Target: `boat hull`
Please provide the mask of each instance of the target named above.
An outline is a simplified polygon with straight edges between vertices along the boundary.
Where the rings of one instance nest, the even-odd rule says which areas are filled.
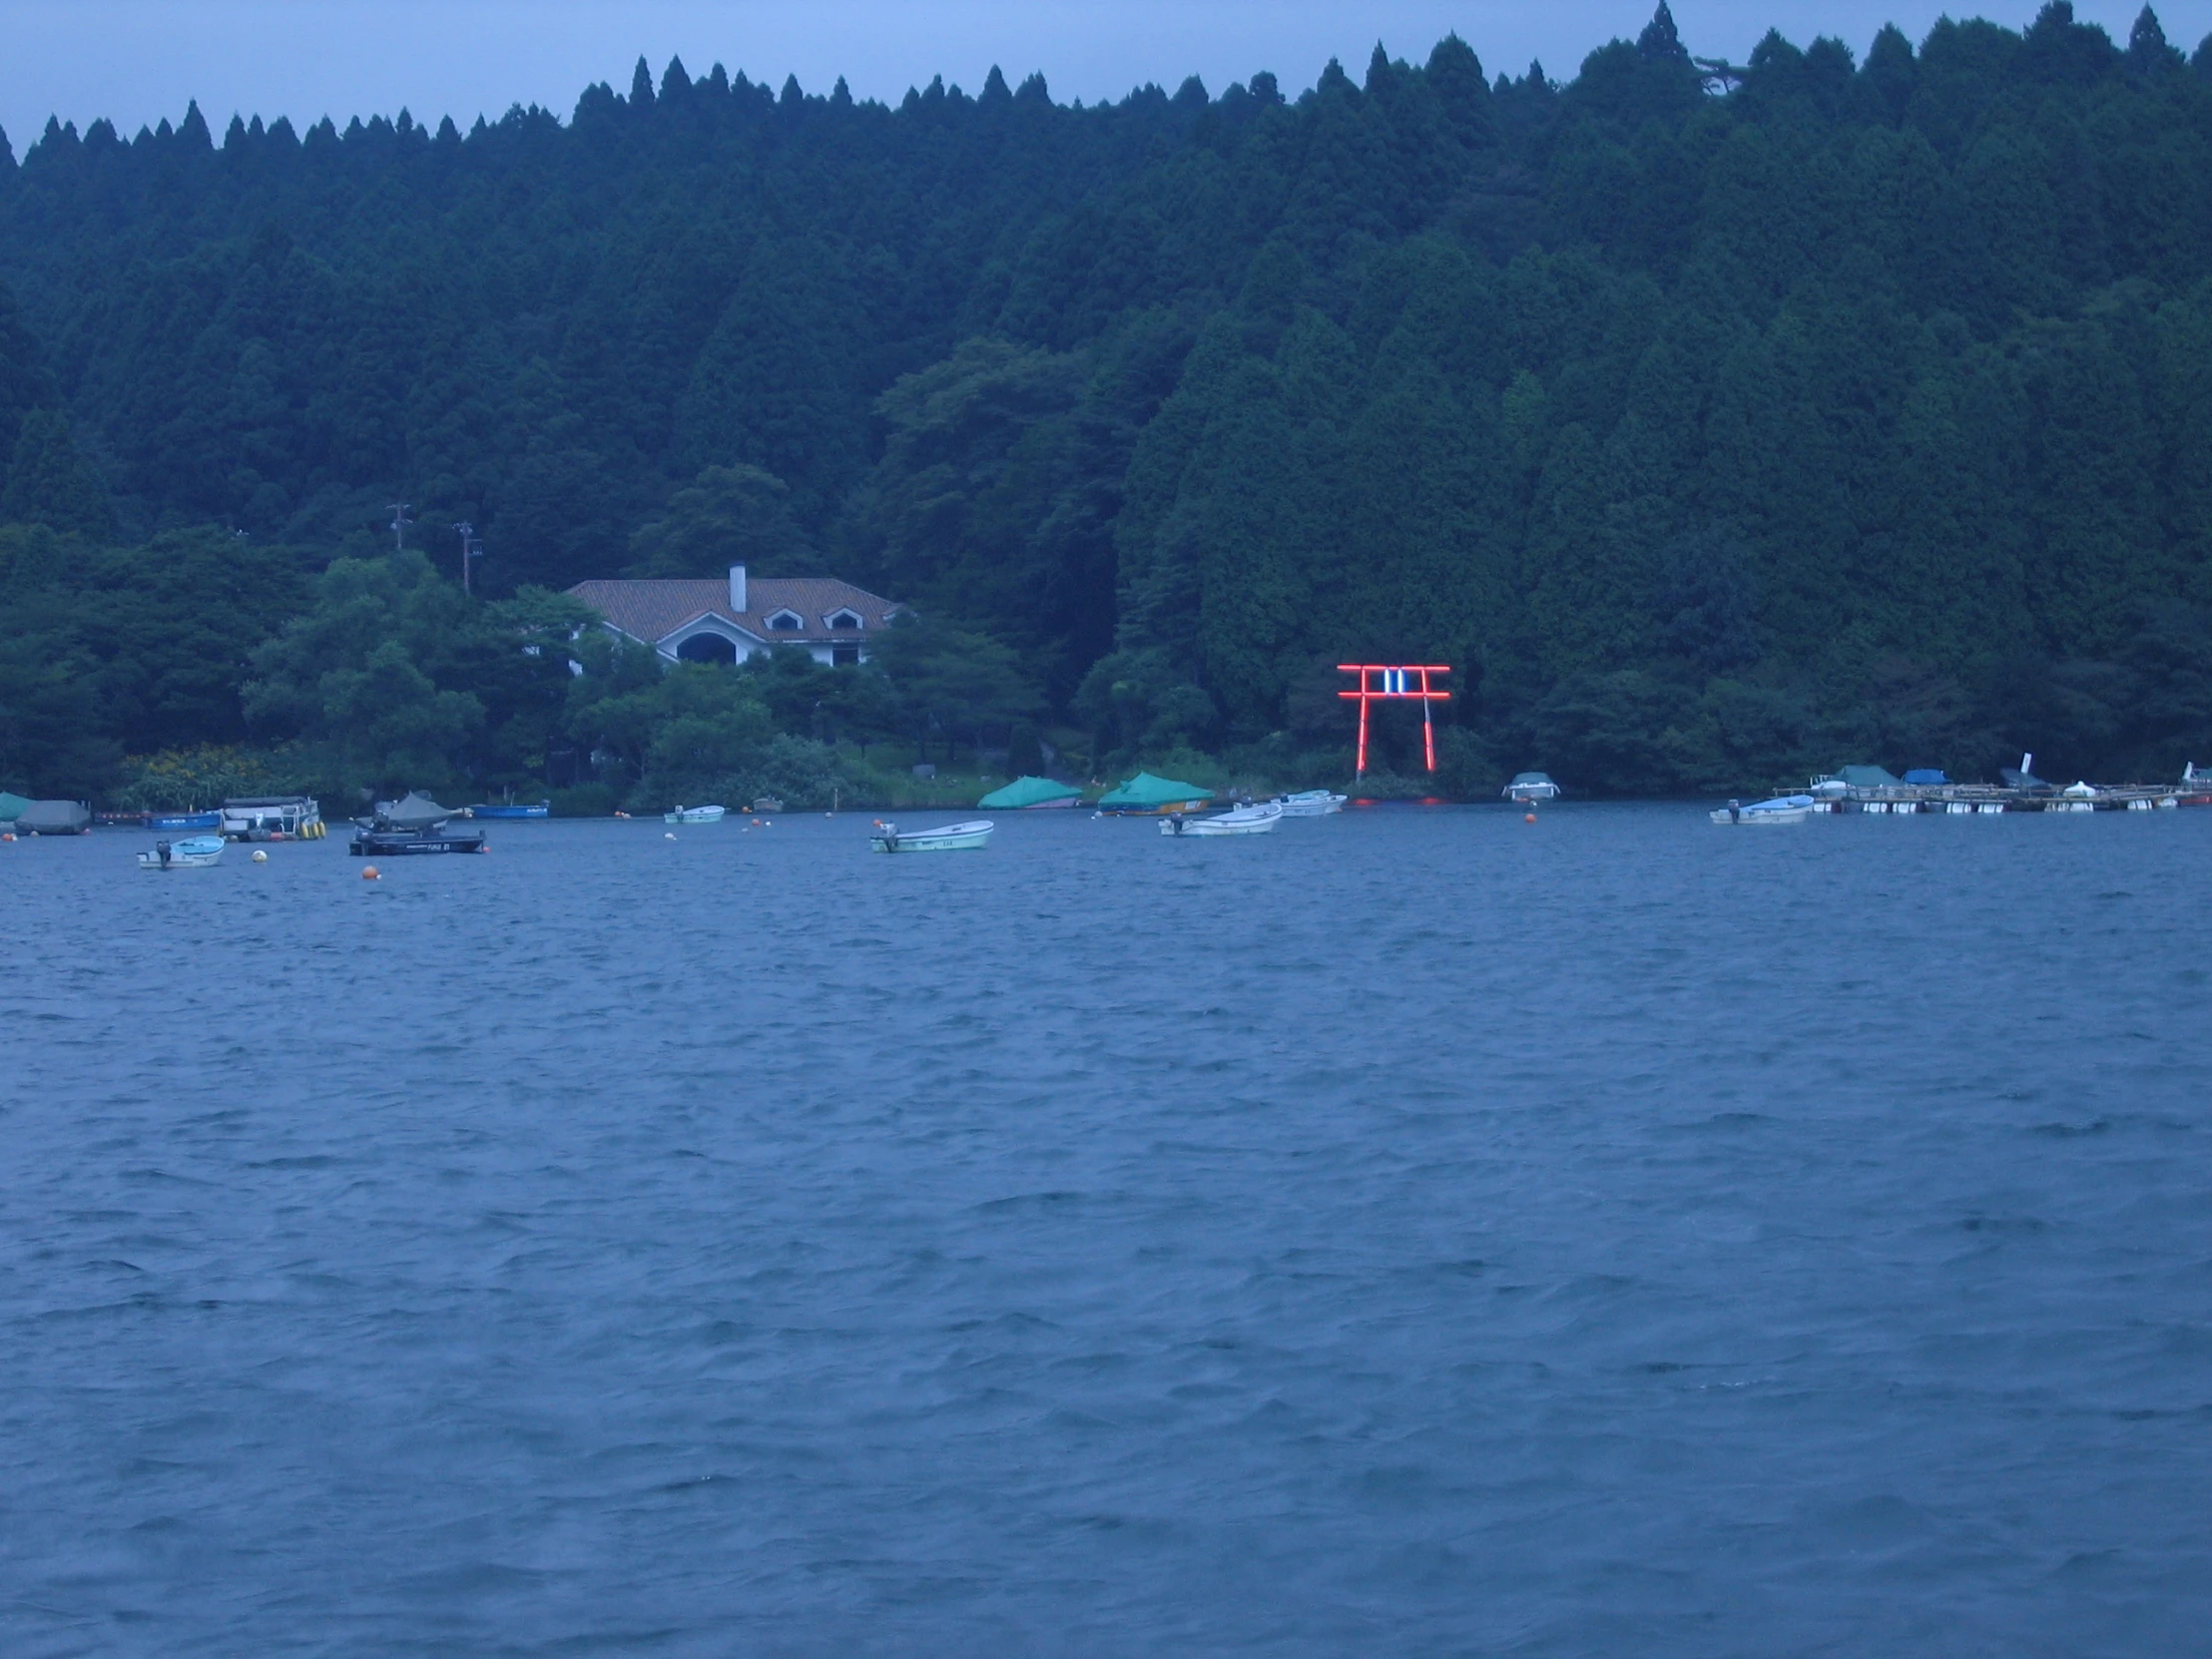
[[[873,850],[889,853],[936,851],[977,850],[984,848],[995,827],[991,821],[979,821],[923,831],[899,832],[894,826],[885,826],[870,838]]]
[[[521,805],[479,806],[469,810],[471,818],[482,820],[540,820],[550,818],[549,802],[533,805]]]
[[[727,815],[727,809],[720,806],[682,810],[664,815],[662,822],[673,825],[684,824],[691,825],[720,823]]]
[[[1715,810],[1710,814],[1711,822],[1724,826],[1769,826],[1807,823],[1815,810],[1810,807],[1762,811],[1755,809],[1743,809],[1733,816],[1728,809]]]
[[[1271,803],[1263,808],[1241,808],[1215,818],[1195,820],[1172,818],[1160,826],[1160,832],[1167,836],[1209,838],[1232,835],[1246,835],[1273,831],[1286,816],[1281,806]]]
[[[156,814],[151,816],[147,827],[156,830],[220,830],[222,822],[221,811],[210,811],[203,813],[177,814]]]
[[[1349,798],[1323,790],[1278,798],[1273,804],[1279,806],[1284,818],[1302,818],[1326,816],[1342,812]]]
[[[411,834],[402,832],[365,830],[352,837],[347,849],[351,855],[384,857],[480,853],[487,849],[487,838],[483,833],[467,834]]]

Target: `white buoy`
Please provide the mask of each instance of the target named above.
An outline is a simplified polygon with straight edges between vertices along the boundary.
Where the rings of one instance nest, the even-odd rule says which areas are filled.
[[[267,850],[257,849],[252,855],[252,861],[259,863],[269,862]]]
[[[664,838],[673,842],[677,837],[674,831],[665,831]]]

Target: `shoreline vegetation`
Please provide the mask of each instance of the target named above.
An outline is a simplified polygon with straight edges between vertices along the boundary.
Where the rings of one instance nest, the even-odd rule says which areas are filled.
[[[2053,0],[2022,30],[1971,19],[1856,44],[1766,36],[1740,65],[1691,54],[1666,7],[1562,78],[1485,66],[1457,36],[1285,90],[1273,73],[1063,106],[1039,79],[917,89],[893,107],[677,63],[493,122],[236,120],[217,136],[196,107],[148,132],[52,124],[20,153],[0,135],[0,789],[117,804],[192,805],[227,775],[347,805],[400,791],[654,812],[678,800],[960,804],[950,781],[1157,772],[1262,791],[1346,785],[1353,762],[1340,662],[1449,664],[1433,782],[1420,774],[1418,722],[1383,709],[1373,751],[1399,788],[1476,801],[1538,767],[1580,798],[1750,795],[1856,762],[1986,779],[2029,750],[2052,777],[2164,781],[2212,753],[2212,43],[2178,49],[2147,6],[2120,41]],[[909,607],[862,664],[830,669],[786,649],[733,669],[667,665],[610,637],[567,592],[587,577],[717,577],[741,562],[761,577],[835,575]]]
[[[758,772],[697,781],[692,793],[742,812],[747,802],[767,796],[784,801],[786,812],[970,811],[980,797],[1013,781],[998,760],[989,771],[971,756],[936,765],[935,777],[915,778],[905,760],[912,750],[877,743],[865,759],[855,745],[830,746],[829,769],[812,777]],[[212,747],[125,759],[121,774],[127,779],[96,803],[103,811],[180,812],[214,807],[225,797],[306,795],[322,799],[328,811],[366,811],[360,787],[343,784],[343,762],[300,745],[268,750]],[[1245,794],[1262,800],[1302,788],[1331,787],[1368,801],[1498,801],[1497,789],[1453,790],[1430,778],[1375,772],[1354,788],[1348,762],[1341,777],[1328,772],[1326,761],[1290,776],[1228,765],[1221,759],[1183,750],[1143,766],[1202,787],[1224,801]],[[627,795],[599,782],[514,794],[515,802],[549,802],[552,818],[659,817],[674,804],[663,788],[632,789]],[[1067,778],[1084,796],[1072,811],[1086,812],[1121,779]],[[505,799],[461,802],[465,786],[449,780],[452,805],[498,805]]]

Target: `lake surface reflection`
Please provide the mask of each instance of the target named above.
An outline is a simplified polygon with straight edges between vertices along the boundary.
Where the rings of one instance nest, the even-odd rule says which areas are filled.
[[[488,858],[395,861],[370,885],[336,839],[158,877],[131,867],[143,835],[0,844],[0,903],[15,969],[0,999],[0,1650],[10,1655],[544,1654],[2132,1654],[2199,1649],[2212,1608],[2212,1173],[2207,879],[2212,814],[1842,821],[1723,831],[1690,807],[1565,807],[1531,827],[1507,811],[1382,809],[1211,843],[1071,814],[1008,815],[987,853],[887,858],[865,851],[865,815],[663,831],[659,825],[495,825]]]

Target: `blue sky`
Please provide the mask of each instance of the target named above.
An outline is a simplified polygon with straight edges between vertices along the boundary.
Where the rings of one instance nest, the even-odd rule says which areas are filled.
[[[675,53],[697,74],[716,62],[780,84],[787,73],[819,92],[843,74],[856,96],[893,100],[937,73],[973,92],[995,62],[1013,79],[1041,69],[1058,100],[1114,98],[1149,80],[1171,88],[1196,72],[1214,92],[1264,67],[1290,90],[1307,87],[1333,54],[1357,69],[1380,37],[1395,56],[1421,57],[1441,34],[1456,29],[1491,71],[1519,72],[1536,56],[1555,78],[1566,78],[1591,47],[1642,28],[1652,0],[1499,3],[1489,0],[0,0],[0,121],[20,155],[53,113],[82,127],[104,115],[129,134],[197,100],[219,131],[234,112],[308,121],[410,110],[418,119],[495,117],[513,103],[542,103],[566,117],[582,87],[597,79],[624,86],[641,52],[658,71]],[[1967,16],[1977,8],[1893,0],[1676,0],[1675,15],[1693,53],[1742,59],[1770,25],[1798,42],[1832,33],[1861,53],[1884,21],[1897,21],[1917,42],[1944,9]],[[2169,38],[2188,51],[2212,28],[2212,0],[2159,6]],[[2123,39],[2141,0],[2076,0],[2076,14]],[[2015,28],[2028,22],[2040,0],[1996,0],[1980,12]]]

